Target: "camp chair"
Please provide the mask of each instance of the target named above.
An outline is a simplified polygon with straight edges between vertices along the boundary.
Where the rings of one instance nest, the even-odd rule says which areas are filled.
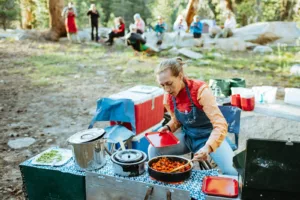
[[[230,140],[228,136],[225,138],[227,142],[228,142],[234,152],[238,147],[238,143],[240,127],[240,123],[241,109],[231,106],[219,106],[219,108],[222,113],[228,124],[228,133],[233,134],[234,134],[235,141],[234,143]],[[210,169],[214,168],[211,165],[211,164],[207,161],[203,162],[199,162],[199,165],[200,169]],[[192,153],[192,159],[194,155]]]

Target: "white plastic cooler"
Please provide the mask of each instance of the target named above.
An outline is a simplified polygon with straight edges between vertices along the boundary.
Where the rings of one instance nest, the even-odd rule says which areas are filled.
[[[110,96],[109,98],[116,99],[131,99],[134,103],[135,120],[136,130],[136,134],[139,134],[160,122],[163,118],[164,113],[163,98],[163,91],[161,88],[152,86],[139,85],[129,89]],[[126,127],[131,130],[131,124],[129,123],[116,122],[112,121],[111,125],[119,124],[122,123]]]

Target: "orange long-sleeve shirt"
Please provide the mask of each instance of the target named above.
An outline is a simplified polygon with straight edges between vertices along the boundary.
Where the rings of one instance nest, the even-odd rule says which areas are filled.
[[[214,151],[221,145],[227,134],[228,125],[216,102],[215,98],[212,93],[212,92],[206,84],[203,84],[198,90],[196,94],[198,103],[201,105],[203,110],[209,119],[213,126],[213,129],[209,138],[206,144],[210,146],[213,152]],[[164,105],[167,110],[170,114],[171,115],[171,119],[169,123],[168,124],[173,132],[175,132],[181,126],[180,122],[176,119],[173,109],[171,109],[167,99],[168,99],[168,94],[164,94]],[[180,110],[180,104],[177,104],[177,110],[178,108],[181,112],[185,110]]]

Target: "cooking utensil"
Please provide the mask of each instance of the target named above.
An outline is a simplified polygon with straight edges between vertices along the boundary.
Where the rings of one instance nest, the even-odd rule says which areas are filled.
[[[189,162],[185,164],[174,169],[170,171],[170,173],[175,172],[187,166],[192,162],[195,160],[189,160],[191,161],[187,161]]]
[[[104,129],[93,128],[91,129],[85,130],[77,133],[73,135],[67,140],[68,142],[72,147],[73,156],[76,164],[76,167],[78,167],[82,170],[92,170],[100,168],[105,165],[106,161],[105,154],[105,150],[108,154],[109,153],[105,146],[105,142],[107,142],[101,137],[103,137],[105,133]]]
[[[176,138],[172,132],[168,131],[163,131],[161,132],[150,132],[145,134],[145,138],[148,140],[151,145],[157,148],[162,147],[164,147],[176,145],[180,143],[180,141]]]
[[[148,163],[148,172],[150,176],[151,177],[157,180],[165,182],[181,182],[189,178],[190,178],[192,172],[193,164],[194,163],[190,162],[191,168],[188,170],[183,172],[173,173],[169,173],[157,171],[155,170],[151,167],[153,163],[155,163],[160,159],[164,157],[165,157],[172,161],[178,161],[186,163],[188,163],[190,160],[183,157],[171,155],[163,155],[165,156],[160,156],[152,158]]]
[[[123,176],[137,176],[143,173],[144,173],[145,169],[144,165],[146,160],[147,160],[147,156],[144,152],[137,150],[131,149],[127,149],[129,150],[124,150],[115,152],[111,157],[111,158],[113,165],[113,169],[115,174]]]
[[[238,195],[238,184],[237,180],[231,178],[223,177],[207,176],[203,178],[202,190],[203,192],[208,195],[219,196],[232,198],[236,198]]]

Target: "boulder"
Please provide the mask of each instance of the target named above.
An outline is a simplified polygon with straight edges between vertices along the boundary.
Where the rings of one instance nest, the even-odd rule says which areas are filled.
[[[297,64],[293,65],[290,69],[290,73],[291,75],[300,76],[300,64]]]
[[[10,140],[8,141],[8,145],[9,147],[14,149],[18,149],[30,146],[31,145],[35,142],[35,139],[30,137],[27,137],[23,138],[19,138],[14,140]]]
[[[180,49],[179,48],[178,53],[183,55],[189,58],[195,59],[199,59],[203,58],[203,55],[199,53],[192,51],[186,48],[181,48],[183,49]]]
[[[220,39],[216,39],[216,44],[215,46],[220,49],[228,51],[245,51],[246,49],[246,42],[244,40],[237,38],[218,38]]]
[[[284,43],[291,44],[295,43],[296,39],[300,37],[300,31],[297,27],[297,26],[296,22],[259,22],[261,23],[256,23],[248,25],[244,27],[235,29],[233,32],[233,37],[238,38],[240,38],[246,41],[250,41],[254,43],[263,44],[267,43],[268,42],[279,40]]]
[[[273,52],[273,49],[272,48],[267,46],[263,46],[259,45],[260,46],[256,46],[253,50],[253,52],[258,53],[264,54],[265,53],[269,53]]]

